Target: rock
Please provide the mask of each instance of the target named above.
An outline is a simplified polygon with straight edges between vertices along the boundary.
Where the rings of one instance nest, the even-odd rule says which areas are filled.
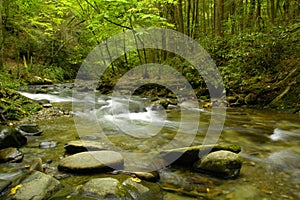
[[[37,126],[39,125],[33,124],[23,124],[18,126],[17,125],[16,130],[19,132],[23,135],[26,136],[38,136],[42,134],[43,132],[44,131]]]
[[[32,85],[36,85],[49,84],[53,84],[53,81],[49,79],[45,78],[42,78],[38,76],[33,76],[29,81],[30,84]]]
[[[6,188],[7,190],[8,186],[10,186],[12,182],[8,180],[6,180],[0,179],[0,193],[2,193]]]
[[[10,127],[0,127],[0,149],[2,149],[10,147],[20,147],[26,144],[27,142],[27,138],[15,130],[14,128]]]
[[[45,148],[45,149],[49,148],[53,148],[57,146],[57,142],[55,141],[51,141],[49,142],[41,142],[39,145],[40,148]]]
[[[227,198],[228,196],[228,199],[240,200],[261,199],[266,199],[261,191],[257,188],[250,184],[241,184],[243,185],[238,185],[233,188],[234,191],[226,195]]]
[[[96,178],[98,179],[93,179],[89,181],[83,185],[82,190],[85,196],[88,196],[103,200],[107,199],[112,200],[118,200],[118,199],[122,200],[127,199],[126,196],[126,192],[123,188],[121,183],[116,179],[112,178]]]
[[[86,140],[76,140],[68,142],[65,146],[65,150],[66,148],[67,153],[71,154],[80,153],[78,152],[93,151],[98,151],[107,149],[104,144],[99,142]]]
[[[157,199],[155,200],[163,199],[163,195],[160,186],[154,183],[146,182],[141,180],[137,178],[127,178],[122,184],[126,191],[128,191],[128,192],[132,198],[133,199],[139,199],[148,200]]]
[[[124,200],[133,200],[138,199],[149,200],[156,199],[158,200],[163,198],[162,192],[160,187],[156,184],[147,182],[143,182],[137,178],[128,178],[124,181],[122,183],[118,180],[114,178],[109,177],[105,178],[99,178],[93,179],[84,184],[82,188],[83,195],[88,197],[92,197],[98,199],[107,199],[112,200],[110,199],[119,200],[117,199]]]
[[[46,103],[48,104],[42,104],[43,108],[50,108],[54,106],[50,103]]]
[[[15,194],[13,195],[13,199],[22,200],[26,200],[30,199],[35,200],[41,200],[48,199],[57,191],[61,188],[61,186],[60,182],[51,176],[45,174],[38,171],[35,171],[32,173],[18,185],[14,188],[11,190],[15,189]]]
[[[237,145],[231,144],[217,144],[213,145],[202,145],[189,147],[179,148],[175,149],[165,150],[161,152],[161,156],[166,160],[170,160],[171,161],[177,158],[178,158],[174,163],[174,164],[183,165],[187,165],[187,166],[191,165],[197,161],[199,160],[199,154],[202,155],[206,155],[209,151],[211,152],[223,150],[232,151],[230,152],[238,153],[241,151],[241,147]]]
[[[222,177],[229,178],[233,178],[238,176],[241,168],[242,166],[242,159],[240,155],[229,151],[222,150],[220,151],[212,152],[205,156],[194,165],[195,168],[198,169],[206,171],[211,172],[215,175],[219,176],[220,174]]]
[[[49,104],[50,102],[50,101],[46,99],[42,99],[37,101],[40,105],[46,104]]]
[[[30,81],[29,81],[31,85],[40,85],[44,83],[43,79],[42,78],[38,76],[33,76],[35,77],[32,77]]]
[[[58,166],[58,169],[63,171],[67,171],[81,173],[88,173],[101,172],[106,171],[113,168],[114,169],[122,169],[124,164],[124,159],[120,153],[112,151],[90,151],[88,152],[84,152],[72,155],[61,160]]]
[[[42,159],[40,158],[35,158],[37,159],[33,159],[30,164],[29,167],[29,171],[38,171],[42,172],[44,171],[43,166]]]
[[[23,152],[18,151],[16,148],[10,147],[8,148],[7,148],[0,150],[0,163],[3,162],[18,162],[22,161],[22,160],[24,156],[22,153]]]
[[[133,177],[136,177],[140,179],[152,182],[155,182],[159,180],[159,173],[157,171],[149,172],[133,172],[122,170],[115,170],[111,173],[114,174],[125,174],[129,175]]]
[[[133,172],[134,175],[139,178],[143,180],[149,181],[151,182],[155,182],[159,180],[159,173],[155,171],[153,172]]]

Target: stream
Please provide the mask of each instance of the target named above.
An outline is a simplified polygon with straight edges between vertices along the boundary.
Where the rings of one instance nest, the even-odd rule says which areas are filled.
[[[29,164],[32,159],[40,157],[45,162],[51,160],[49,171],[54,174],[60,174],[56,167],[65,153],[64,145],[68,142],[80,138],[94,140],[104,139],[112,149],[120,149],[127,152],[132,152],[139,156],[157,152],[174,140],[175,135],[180,127],[187,138],[192,138],[191,145],[201,145],[210,124],[211,114],[210,110],[201,108],[187,101],[182,104],[184,108],[184,119],[182,111],[178,109],[162,110],[152,110],[146,98],[131,97],[129,101],[123,96],[112,97],[98,94],[93,91],[89,91],[80,99],[74,98],[72,94],[73,84],[60,84],[62,85],[38,86],[27,87],[19,89],[21,94],[33,100],[49,100],[52,105],[63,110],[69,110],[72,115],[35,121],[44,131],[41,136],[30,137],[27,144],[19,149],[25,155],[22,163],[8,163],[0,164],[0,177],[13,176],[19,173],[24,166]],[[300,199],[300,114],[290,114],[261,109],[239,108],[228,108],[226,112],[226,119],[218,143],[238,144],[242,147],[241,155],[244,161],[239,177],[235,179],[222,179],[181,168],[174,168],[166,167],[159,170],[160,178],[158,185],[179,188],[183,190],[195,190],[204,194],[206,199]],[[110,176],[106,174],[79,175],[70,174],[60,180],[64,187],[51,199],[83,199],[79,195],[74,193],[74,188],[85,183],[92,178]],[[196,197],[185,195],[183,191],[177,193],[164,191],[164,200],[182,200],[197,199]],[[142,159],[131,156],[124,165],[130,170],[135,166],[147,162],[153,162],[148,159]],[[40,148],[39,143],[53,141],[58,143],[54,148]],[[195,127],[193,120],[199,117],[199,128]],[[181,141],[183,146],[189,142]]]

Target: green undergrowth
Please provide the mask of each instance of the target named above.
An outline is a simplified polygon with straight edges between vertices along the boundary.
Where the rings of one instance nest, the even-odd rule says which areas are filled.
[[[19,79],[17,79],[13,76],[6,72],[2,72],[0,75],[0,123],[7,123],[8,120],[18,120],[34,113],[41,109],[41,106],[37,103],[19,94],[16,90],[18,87],[25,84],[23,80]]]

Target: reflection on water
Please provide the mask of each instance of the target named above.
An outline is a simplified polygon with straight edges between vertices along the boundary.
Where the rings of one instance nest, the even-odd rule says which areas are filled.
[[[219,180],[187,171],[174,172],[168,167],[161,172],[163,176],[162,185],[167,184],[183,188],[189,185],[202,191],[204,183],[206,193],[213,199],[300,199],[300,149],[299,145],[300,133],[300,119],[298,115],[273,112],[274,111],[239,108],[228,108],[224,127],[218,142],[238,144],[242,147],[242,155],[245,159],[239,179],[233,180]],[[31,138],[27,146],[20,149],[25,153],[24,164],[36,157],[41,157],[43,161],[53,160],[51,165],[54,169],[64,152],[64,144],[79,137],[98,139],[104,136],[115,146],[122,150],[134,152],[156,152],[176,138],[178,128],[182,127],[183,133],[186,138],[192,137],[194,145],[201,144],[208,128],[211,116],[210,110],[201,110],[190,105],[184,107],[187,117],[182,120],[182,113],[178,110],[166,111],[152,111],[144,98],[132,97],[129,102],[125,97],[119,97],[112,102],[112,97],[92,94],[83,96],[86,101],[79,100],[76,106],[74,118],[61,118],[37,122],[44,130],[43,136]],[[47,99],[53,102],[70,102],[74,100],[71,94],[66,92],[65,95],[22,93],[33,99]],[[38,144],[43,141],[58,141],[58,146],[53,149],[39,149]],[[167,193],[164,199],[192,199],[194,198]],[[63,184],[80,185],[77,178],[61,180]],[[199,127],[195,130],[193,122],[200,113]],[[11,164],[5,164],[1,166],[3,173],[9,171]],[[184,138],[176,144],[185,144]],[[198,132],[196,136],[191,135],[194,131]],[[209,182],[201,183],[202,179]],[[59,106],[66,104],[55,103]],[[74,119],[77,123],[75,128]],[[80,180],[88,179],[86,177]]]

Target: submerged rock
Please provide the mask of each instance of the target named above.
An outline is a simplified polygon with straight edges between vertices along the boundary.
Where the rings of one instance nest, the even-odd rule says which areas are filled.
[[[218,151],[210,153],[193,165],[197,169],[206,171],[211,172],[215,175],[219,176],[219,175],[226,178],[233,178],[238,176],[241,168],[242,166],[242,159],[240,155],[229,151],[220,150],[222,151]]]
[[[119,200],[133,200],[138,199],[149,200],[156,199],[158,200],[163,199],[162,191],[159,185],[153,183],[145,182],[137,178],[128,178],[122,182],[114,178],[108,177],[106,178],[99,178],[93,179],[84,184],[82,188],[82,192],[84,196],[91,197],[98,199],[103,199],[112,200],[110,199]]]
[[[146,182],[143,181],[138,178],[127,178],[122,184],[125,189],[130,195],[131,199],[135,200],[136,199],[150,200],[154,199],[158,200],[163,199],[163,196],[162,191],[159,185],[154,183]]]
[[[4,190],[8,188],[8,186],[10,186],[12,182],[8,180],[6,180],[0,179],[0,193],[4,191]]]
[[[45,149],[49,148],[53,148],[57,146],[57,142],[55,141],[48,141],[50,142],[44,141],[46,142],[41,142],[39,145],[40,148],[44,148]]]
[[[17,126],[16,129],[18,132],[25,136],[38,136],[42,134],[43,132],[44,131],[37,126],[39,125],[33,124],[24,124]]]
[[[213,145],[203,145],[188,147],[174,149],[166,150],[162,151],[161,154],[164,159],[172,161],[172,160],[176,159],[175,163],[173,164],[185,165],[189,166],[196,162],[197,161],[203,156],[210,152],[213,152],[222,150],[226,150],[231,152],[238,153],[241,151],[241,147],[237,145],[231,144],[217,144]]]
[[[26,144],[27,142],[27,138],[20,133],[15,130],[14,128],[10,127],[0,127],[0,149],[4,149],[10,147],[17,147],[17,148],[22,146]]]
[[[31,174],[18,185],[14,188],[12,188],[12,192],[11,193],[15,192],[14,196],[13,194],[13,199],[22,200],[32,199],[33,200],[41,200],[48,199],[57,191],[61,188],[61,186],[60,182],[51,176],[45,174],[38,171],[36,171]]]
[[[123,188],[121,183],[116,179],[112,178],[96,178],[98,179],[93,179],[89,181],[85,184],[83,185],[82,190],[84,195],[87,196],[93,197],[99,199],[111,199],[118,200],[118,199],[122,200],[126,199],[126,192]]]
[[[99,142],[87,140],[76,140],[68,142],[65,146],[65,150],[66,148],[67,153],[72,154],[88,151],[98,151],[107,149],[104,144]]]
[[[93,151],[89,152],[84,152],[72,155],[61,160],[58,166],[58,169],[63,171],[67,171],[81,173],[88,173],[101,172],[106,171],[110,169],[122,169],[124,164],[124,159],[120,153],[112,151]]]
[[[22,161],[22,160],[24,156],[18,149],[11,147],[8,148],[0,150],[0,163],[3,162],[18,162]]]

